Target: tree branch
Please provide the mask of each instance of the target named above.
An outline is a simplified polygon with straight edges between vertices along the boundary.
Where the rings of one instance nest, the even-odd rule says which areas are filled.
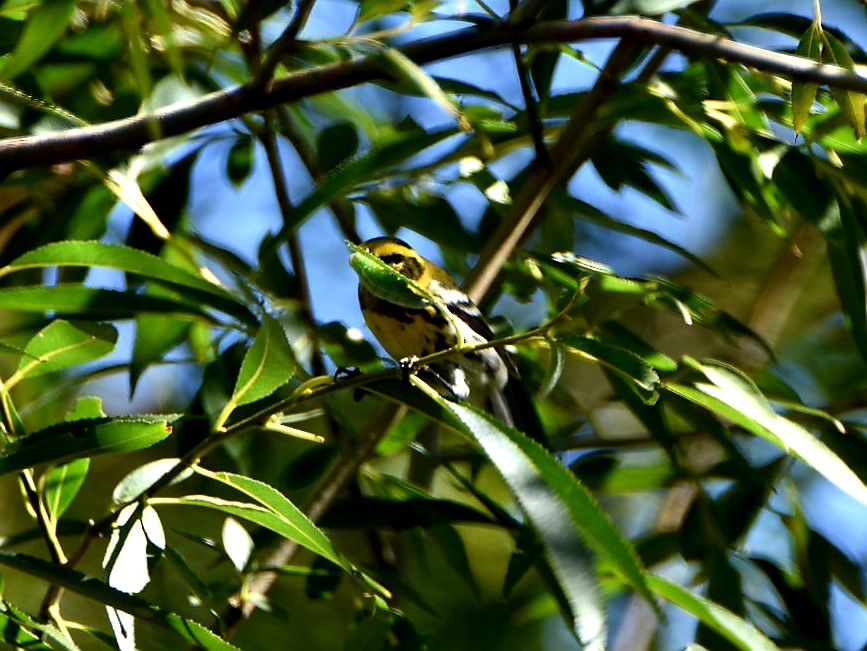
[[[103,124],[43,135],[11,138],[0,141],[0,174],[32,166],[55,164],[120,151],[134,151],[151,142],[279,104],[387,78],[388,74],[375,58],[362,56],[351,60],[300,71],[275,80],[266,89],[251,84],[213,93],[191,102]],[[501,22],[482,27],[474,26],[400,47],[402,53],[420,65],[494,47],[511,46],[511,42],[530,43],[557,43],[610,38],[620,38],[637,45],[661,45],[690,55],[710,57],[741,64],[798,81],[807,81],[867,94],[867,79],[840,67],[820,64],[798,57],[772,52],[721,37],[638,17],[596,17],[575,21],[548,21],[525,27]]]

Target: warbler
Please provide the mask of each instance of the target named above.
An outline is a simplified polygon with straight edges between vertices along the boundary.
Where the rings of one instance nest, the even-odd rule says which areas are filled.
[[[401,239],[380,236],[362,243],[361,247],[410,280],[436,301],[419,301],[419,307],[409,307],[376,294],[361,280],[358,293],[360,306],[366,323],[386,351],[398,361],[409,360],[449,349],[457,345],[472,346],[492,341],[494,334],[479,308],[446,271],[423,257]],[[419,375],[433,386],[441,395],[487,408],[493,415],[509,425],[514,423],[502,392],[514,367],[505,349],[494,347],[464,353],[438,361],[419,371]],[[442,310],[447,310],[451,317],[445,315]]]

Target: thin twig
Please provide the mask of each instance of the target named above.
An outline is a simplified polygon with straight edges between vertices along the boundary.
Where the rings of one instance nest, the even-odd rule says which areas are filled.
[[[251,83],[254,87],[262,87],[270,82],[276,69],[284,55],[297,44],[297,36],[303,28],[312,10],[315,0],[300,0],[290,22],[284,31],[270,47],[265,59]]]

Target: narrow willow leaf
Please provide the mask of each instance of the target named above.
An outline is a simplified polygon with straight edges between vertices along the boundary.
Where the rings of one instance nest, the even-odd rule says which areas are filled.
[[[359,278],[359,282],[376,297],[403,307],[415,309],[419,309],[431,304],[427,297],[414,282],[387,264],[374,254],[362,247],[347,243],[352,251],[349,261],[350,267],[355,271]]]
[[[296,541],[304,547],[314,552],[327,554],[327,558],[337,558],[341,560],[341,565],[346,571],[351,571],[349,563],[328,543],[329,549],[319,540],[313,540],[303,526],[299,528],[293,514],[290,518],[283,517],[262,506],[248,502],[227,500],[206,495],[188,495],[172,499],[172,503],[210,508],[235,517],[243,519],[263,527],[288,539]]]
[[[70,322],[58,319],[50,323],[38,332],[28,343],[16,371],[5,384],[6,391],[24,378],[35,377],[99,359],[113,350],[117,340],[117,330],[110,325],[81,322]]]
[[[639,592],[649,603],[654,604],[645,582],[645,575],[634,549],[623,537],[586,488],[565,468],[542,447],[518,431],[509,428],[476,409],[436,397],[447,416],[447,424],[478,442],[504,478],[545,546],[547,556],[573,611],[576,632],[585,644],[604,647],[605,634],[604,607],[598,597],[598,577],[585,575],[584,562],[575,555],[583,541],[612,565],[623,580]]]
[[[195,275],[156,256],[140,250],[124,246],[106,244],[94,241],[65,241],[48,244],[32,250],[15,259],[8,265],[0,269],[0,277],[22,270],[60,266],[109,268],[137,275],[145,280],[155,282],[178,291],[183,298],[209,305],[250,325],[258,323],[250,311],[229,292],[215,283]],[[140,295],[142,302],[156,298]],[[171,308],[167,306],[165,311],[172,313]]]
[[[130,614],[137,618],[175,633],[188,642],[210,651],[238,651],[237,647],[227,642],[195,621],[161,609],[136,596],[118,590],[95,578],[64,566],[59,565],[43,559],[18,553],[0,551],[0,565],[12,568],[98,602],[104,605]]]
[[[256,401],[269,395],[288,382],[294,373],[295,362],[283,328],[276,320],[266,317],[243,360],[232,396],[217,419],[217,427],[221,426],[236,407]]]
[[[148,313],[141,313],[136,316],[136,331],[132,357],[130,365],[130,396],[134,394],[139,379],[146,369],[152,364],[163,359],[165,354],[186,340],[192,324],[188,320],[180,319],[173,319],[164,314]]]
[[[26,71],[49,51],[59,38],[64,34],[77,6],[76,0],[54,0],[34,4],[26,22],[23,33],[16,43],[15,50],[0,69],[0,79],[9,80]]]
[[[839,221],[830,216],[827,221],[830,225],[827,230],[822,230],[828,244],[828,256],[831,267],[835,285],[842,309],[856,345],[864,361],[867,362],[867,238],[861,212],[865,206],[859,202],[852,206],[840,201],[839,205]]]
[[[816,99],[819,84],[794,80],[792,84],[792,98],[793,128],[796,134],[800,133],[803,126],[809,116]],[[796,50],[797,55],[818,63],[820,62],[821,48],[821,26],[813,22],[800,40]]]
[[[85,419],[57,424],[16,440],[7,447],[0,459],[0,474],[18,471],[45,463],[56,463],[103,454],[132,451],[149,447],[166,438],[172,429],[166,416],[138,416],[117,418]]]
[[[601,364],[635,382],[638,386],[646,391],[653,392],[659,383],[659,377],[652,367],[638,355],[627,349],[588,337],[578,336],[570,336],[562,339],[560,343],[569,350],[588,356]]]
[[[165,458],[152,461],[140,466],[125,476],[115,487],[112,493],[112,501],[116,504],[123,504],[139,496],[153,484],[181,462],[180,458]],[[186,469],[175,477],[169,485],[174,485],[187,479],[193,474],[191,469]]]
[[[265,483],[240,475],[224,472],[210,472],[198,467],[197,472],[241,492],[255,500],[258,504],[247,504],[240,502],[232,502],[224,512],[253,521],[260,516],[258,511],[263,510],[275,517],[264,518],[274,526],[264,525],[277,533],[295,541],[311,551],[329,560],[346,571],[352,571],[352,565],[338,552],[329,539],[300,509],[273,487]],[[210,508],[221,508],[215,503]],[[240,504],[240,513],[231,510],[238,509]],[[185,500],[197,496],[186,496]],[[253,510],[246,509],[251,506]]]
[[[50,311],[58,316],[106,320],[129,319],[143,312],[152,312],[198,320],[211,324],[219,323],[197,303],[185,300],[161,298],[129,292],[101,289],[72,284],[51,286],[33,286],[0,288],[0,309],[16,312],[43,314]]]
[[[150,581],[150,561],[155,552],[160,555],[165,547],[165,536],[160,519],[153,507],[138,502],[127,506],[119,512],[103,560],[103,568],[106,573],[108,585],[130,594],[136,594],[142,591]],[[136,650],[135,637],[136,620],[132,614],[107,605],[107,614],[119,649],[132,651]]]
[[[576,213],[583,219],[591,222],[609,230],[626,234],[669,250],[677,254],[694,264],[706,270],[714,276],[718,275],[706,262],[683,247],[649,230],[619,220],[590,204],[563,193],[552,194],[552,198]]]
[[[649,588],[659,596],[698,618],[701,622],[727,639],[736,647],[745,651],[779,651],[779,648],[753,625],[726,609],[691,592],[676,584],[660,577],[651,575],[646,578]]]
[[[395,12],[402,10],[412,3],[408,0],[363,0],[360,4],[360,9],[357,21],[360,24],[379,18],[383,17]]]
[[[51,468],[40,479],[40,484],[43,488],[43,500],[47,510],[55,524],[72,502],[86,479],[89,467],[89,458],[83,458]]]
[[[294,208],[290,222],[285,225],[275,239],[276,242],[284,241],[285,235],[302,224],[312,213],[335,199],[344,197],[359,184],[381,178],[387,169],[417,155],[422,151],[451,137],[457,133],[453,127],[428,133],[420,129],[411,133],[398,133],[392,142],[381,144],[375,144],[372,149],[337,169],[322,182],[317,187],[311,194]]]
[[[397,49],[393,48],[384,48],[376,51],[375,55],[380,62],[384,63],[388,70],[400,79],[406,80],[413,84],[421,93],[431,99],[457,121],[462,130],[470,131],[471,127],[465,118],[458,109],[454,102],[440,87],[436,81],[417,64]]]
[[[0,639],[15,649],[25,649],[29,651],[51,651],[58,648],[70,651],[80,651],[72,640],[68,639],[54,626],[38,622],[28,614],[9,603],[0,602]],[[50,640],[51,644],[45,642]]]
[[[831,85],[830,92],[840,107],[853,129],[856,139],[860,140],[865,134],[867,127],[865,112],[865,95],[853,91],[837,90]],[[826,46],[823,51],[823,58],[826,63],[831,63],[851,71],[855,71],[855,64],[851,56],[846,49],[845,45],[830,33],[823,31],[821,34]]]
[[[792,453],[836,486],[863,504],[867,505],[867,487],[842,459],[822,442],[801,426],[779,415],[751,380],[737,369],[719,362],[706,362],[702,364],[688,360],[686,361],[705,374],[712,384],[699,383],[692,387],[674,384],[665,384],[666,389],[727,419],[746,430],[771,442],[780,447],[787,453]]]

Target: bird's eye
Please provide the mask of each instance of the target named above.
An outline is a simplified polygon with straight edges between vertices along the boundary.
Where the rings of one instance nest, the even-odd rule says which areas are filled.
[[[392,254],[387,254],[380,257],[381,260],[390,266],[396,268],[401,266],[405,262],[406,258],[403,254],[397,253],[390,253]]]

